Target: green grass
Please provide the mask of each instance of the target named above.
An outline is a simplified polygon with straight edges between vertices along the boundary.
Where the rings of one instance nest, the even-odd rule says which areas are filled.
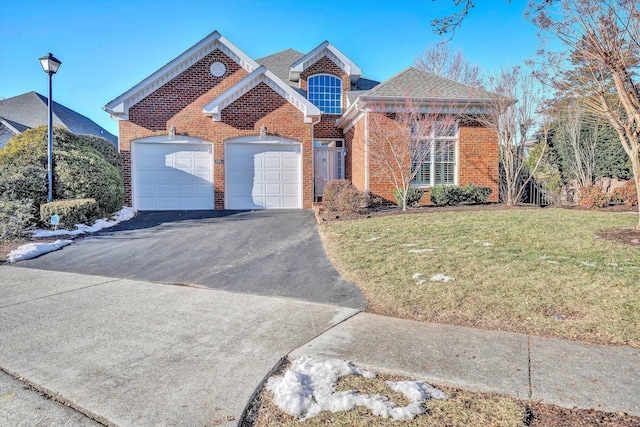
[[[598,231],[611,228],[634,227],[637,223],[636,215],[556,209],[523,209],[433,213],[391,216],[334,223],[320,227],[328,253],[342,274],[357,284],[364,292],[370,312],[403,318],[582,340],[600,343],[640,346],[640,249],[598,238]],[[431,282],[429,278],[440,273],[453,277],[451,282]],[[418,283],[412,276],[420,272],[425,283]],[[421,249],[434,249],[421,253],[409,253]]]

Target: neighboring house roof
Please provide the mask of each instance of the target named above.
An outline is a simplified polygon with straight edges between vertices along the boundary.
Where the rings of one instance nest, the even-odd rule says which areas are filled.
[[[265,66],[261,65],[260,67],[214,99],[203,107],[203,113],[212,117],[213,120],[219,121],[221,117],[221,113],[224,108],[248,92],[253,88],[260,83],[264,83],[297,108],[305,115],[305,122],[310,123],[319,118],[321,114],[320,110],[297,91],[293,88],[287,85]]]
[[[259,67],[257,63],[218,32],[214,31],[176,58],[124,93],[107,104],[103,109],[116,119],[127,120],[129,108],[171,80],[208,54],[218,49],[228,56],[250,73]]]
[[[48,124],[48,98],[32,91],[24,94],[9,98],[0,100],[0,117],[3,127],[15,134],[20,133],[28,129]],[[117,146],[117,137],[106,130],[88,118],[54,101],[52,108],[54,126],[63,126],[75,134],[87,134],[102,137]],[[0,148],[5,145],[0,143]]]

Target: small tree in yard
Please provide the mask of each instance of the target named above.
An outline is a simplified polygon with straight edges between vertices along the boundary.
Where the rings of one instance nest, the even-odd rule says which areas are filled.
[[[499,140],[499,156],[502,167],[503,193],[500,197],[509,205],[515,205],[519,203],[523,193],[532,176],[540,165],[540,161],[536,162],[533,170],[528,170],[526,160],[525,143],[542,129],[542,135],[540,159],[542,159],[547,146],[548,127],[542,118],[541,111],[544,98],[532,75],[519,66],[515,66],[507,69],[503,69],[488,78],[488,88],[492,95],[492,99],[488,107],[487,114],[480,116],[479,121],[489,128],[497,132]]]
[[[367,141],[370,166],[372,173],[392,184],[395,189],[403,211],[407,210],[408,205],[407,201],[411,184],[422,168],[424,162],[430,158],[435,144],[434,136],[448,134],[455,126],[457,115],[450,113],[444,104],[420,108],[419,104],[409,97],[401,100],[397,100],[391,105],[384,103],[380,103],[374,106],[367,112],[368,130],[368,137]],[[448,147],[440,147],[442,151]]]

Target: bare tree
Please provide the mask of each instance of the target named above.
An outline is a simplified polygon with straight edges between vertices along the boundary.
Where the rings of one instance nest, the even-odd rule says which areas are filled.
[[[539,50],[547,68],[566,73],[580,69],[575,74],[575,80],[580,80],[579,89],[590,92],[587,105],[591,110],[605,118],[615,130],[624,149],[631,161],[636,190],[640,199],[640,84],[637,76],[640,51],[640,0],[539,0],[530,2],[526,14],[540,30],[543,41],[553,41],[549,45],[561,46],[561,52]],[[440,34],[453,31],[457,28],[474,5],[474,1],[453,0],[456,6],[463,6],[462,11],[432,22],[435,31]],[[636,229],[640,231],[640,217]]]
[[[462,51],[451,51],[448,44],[442,43],[429,46],[421,55],[415,58],[415,63],[416,67],[433,74],[475,87],[482,86],[482,78],[479,65],[472,65],[465,59]]]
[[[576,178],[579,187],[591,185],[595,182],[596,160],[596,150],[602,131],[602,123],[595,117],[587,111],[583,101],[573,99],[555,111],[558,119],[557,133],[554,139],[554,143],[567,162],[572,175]]]
[[[444,103],[440,105],[421,106],[413,99],[408,97],[390,105],[386,103],[379,103],[375,105],[367,112],[368,122],[368,137],[367,141],[370,166],[372,173],[392,184],[401,196],[403,210],[407,211],[407,196],[412,183],[423,167],[424,162],[434,155],[434,148],[442,151],[450,148],[440,144],[436,147],[437,136],[451,133],[455,126],[457,116],[451,113],[449,108],[445,108]]]
[[[508,205],[515,205],[519,203],[523,193],[533,174],[540,164],[539,160],[534,166],[534,170],[529,171],[525,164],[526,144],[543,126],[540,114],[544,100],[541,88],[537,85],[534,77],[519,66],[515,66],[510,68],[501,70],[488,78],[488,89],[492,94],[493,99],[489,105],[487,114],[480,116],[479,120],[486,126],[497,132],[499,140],[499,156],[503,172],[502,178],[504,184],[502,198]],[[540,156],[541,160],[547,145],[547,137],[543,141],[543,150]]]

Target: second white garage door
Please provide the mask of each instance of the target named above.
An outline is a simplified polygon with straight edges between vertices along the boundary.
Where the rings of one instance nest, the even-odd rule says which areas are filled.
[[[228,142],[225,145],[225,204],[227,209],[272,209],[301,208],[301,147],[300,143]]]

